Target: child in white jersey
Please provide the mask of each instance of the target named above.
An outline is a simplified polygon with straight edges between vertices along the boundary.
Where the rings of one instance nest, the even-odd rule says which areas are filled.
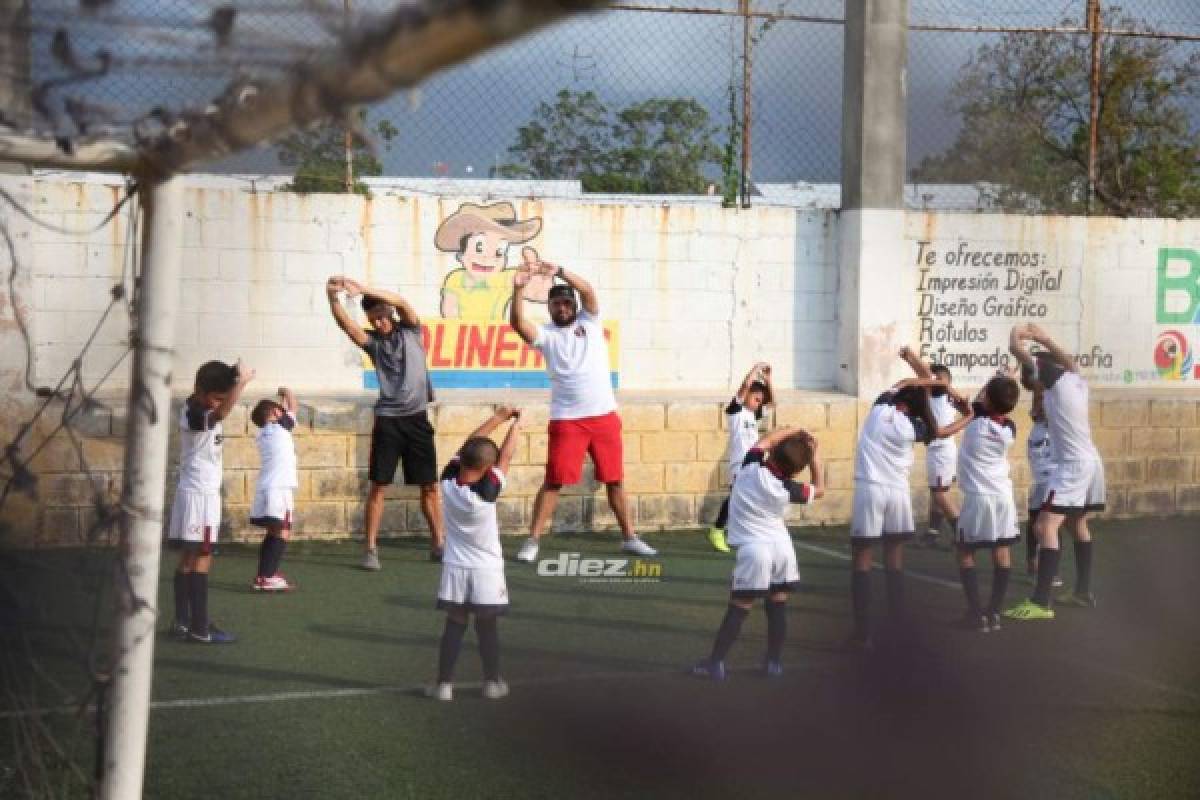
[[[851,649],[866,650],[872,647],[870,624],[871,571],[873,562],[872,545],[882,541],[889,612],[896,621],[903,619],[903,544],[915,534],[908,475],[913,462],[913,444],[955,435],[970,419],[969,403],[953,389],[933,377],[919,377],[900,382],[879,397],[863,422],[856,452],[851,534],[852,555],[851,592],[854,622],[854,630],[847,644]],[[963,416],[951,425],[943,427],[937,425],[929,405],[929,389],[944,387]],[[928,370],[906,346],[899,355],[920,374],[917,364],[928,374]]]
[[[1049,489],[1049,480],[1053,476],[1054,466],[1053,448],[1050,442],[1049,431],[1046,425],[1041,387],[1036,378],[1036,369],[1021,366],[1020,371],[1020,381],[1022,388],[1031,393],[1031,425],[1026,442],[1026,454],[1031,476],[1031,484],[1028,494],[1027,508],[1028,516],[1025,541],[1026,551],[1026,571],[1029,576],[1037,576],[1037,540],[1035,530],[1038,513],[1045,502]],[[1052,585],[1057,588],[1063,585],[1061,578],[1055,575]]]
[[[212,561],[212,549],[219,531],[221,512],[222,454],[223,431],[221,422],[235,407],[246,385],[253,379],[255,372],[240,363],[229,365],[211,360],[197,370],[193,391],[181,408],[179,480],[172,507],[168,536],[168,543],[182,551],[174,577],[175,618],[170,633],[192,643],[213,644],[234,642],[235,637],[211,624],[208,613],[208,577]]]
[[[1035,370],[1037,383],[1042,387],[1044,410],[1054,456],[1054,471],[1048,482],[1047,498],[1039,512],[1035,530],[1039,542],[1037,583],[1032,597],[1005,612],[1006,617],[1018,620],[1045,620],[1055,618],[1050,596],[1060,557],[1059,530],[1065,521],[1074,538],[1077,575],[1074,592],[1059,600],[1064,604],[1091,608],[1096,604],[1090,588],[1092,545],[1087,519],[1089,514],[1104,509],[1106,500],[1104,467],[1091,436],[1088,404],[1089,394],[1087,383],[1079,373],[1076,361],[1038,326],[1029,324],[1012,328],[1010,350],[1024,368]],[[1045,352],[1032,357],[1025,346],[1026,341],[1036,342]]]
[[[1008,416],[1019,400],[1019,387],[1013,377],[1003,372],[988,381],[976,397],[972,409],[973,417],[964,430],[962,444],[958,457],[958,471],[963,493],[963,504],[956,531],[956,545],[960,576],[967,603],[964,624],[983,633],[1000,629],[1000,614],[1011,571],[1010,548],[1020,538],[1007,454],[1015,440],[1016,426]],[[993,572],[990,601],[986,609],[981,605],[974,553],[982,548],[992,552]]]
[[[502,406],[471,435],[440,475],[446,533],[442,575],[438,593],[437,608],[446,610],[446,621],[440,643],[437,682],[426,691],[429,696],[444,701],[452,700],[454,670],[470,615],[474,613],[484,677],[483,696],[489,699],[500,699],[508,694],[508,687],[499,674],[499,645],[497,617],[507,611],[508,599],[496,512],[496,501],[506,482],[506,475],[518,438],[519,410]],[[499,449],[489,437],[491,432],[511,418],[512,422]]]
[[[731,486],[746,454],[759,438],[759,422],[762,418],[764,406],[773,403],[773,394],[770,382],[770,365],[760,361],[748,371],[739,389],[725,410],[729,439],[727,454]],[[708,541],[715,550],[724,553],[730,552],[725,536],[730,500],[727,496],[720,507],[717,518],[707,534]]]
[[[933,548],[939,547],[939,538],[943,522],[947,522],[953,533],[960,512],[950,490],[956,482],[957,447],[953,437],[933,439],[926,447],[926,478],[929,489],[929,519],[927,531],[921,538],[921,545]],[[940,427],[949,427],[959,416],[944,387],[936,387],[930,390],[930,407],[935,423]],[[953,382],[951,372],[945,365],[935,364],[930,367],[931,374],[948,386]]]
[[[253,590],[271,592],[286,591],[293,587],[278,570],[294,524],[294,490],[297,485],[297,462],[292,431],[296,423],[297,401],[291,390],[283,386],[277,391],[282,403],[271,399],[262,399],[251,412],[251,422],[260,429],[256,437],[261,463],[250,515],[251,524],[267,529],[260,550],[258,570],[252,585]]]
[[[710,656],[692,667],[692,675],[723,681],[726,674],[724,662],[755,599],[762,598],[767,621],[767,649],[763,671],[768,677],[782,675],[782,649],[786,633],[786,602],[788,594],[798,586],[799,576],[794,547],[783,517],[790,503],[807,504],[824,495],[823,470],[817,456],[817,442],[811,435],[799,429],[777,429],[759,440],[745,455],[731,494],[729,516],[728,541],[737,551],[728,608],[717,633]],[[793,478],[808,467],[812,483],[798,483]]]

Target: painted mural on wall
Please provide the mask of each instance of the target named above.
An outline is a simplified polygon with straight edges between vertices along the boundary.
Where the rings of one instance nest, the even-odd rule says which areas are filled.
[[[1083,313],[1080,297],[1083,264],[1059,262],[1049,253],[1039,249],[1013,248],[1004,243],[957,239],[944,241],[916,240],[918,342],[920,357],[945,365],[968,383],[981,383],[997,369],[1014,367],[1015,362],[1008,350],[1009,333],[1014,325],[1032,322],[1045,326],[1078,325]],[[1099,382],[1119,382],[1120,376],[1113,354],[1098,342],[1079,342],[1077,359],[1084,374]]]
[[[1153,351],[1153,374],[1162,381],[1200,381],[1200,369],[1194,360],[1195,343],[1200,342],[1200,251],[1187,248],[1164,247],[1159,249],[1155,279],[1155,321],[1157,333]],[[1129,380],[1144,380],[1149,370],[1135,372],[1131,370]]]
[[[542,230],[543,220],[538,217],[520,219],[512,202],[498,202],[485,205],[464,203],[442,221],[436,231],[433,244],[438,251],[453,255],[453,262],[442,283],[439,306],[440,317],[423,315],[423,336],[431,378],[436,388],[549,388],[541,352],[525,344],[507,322],[515,275],[537,264],[540,257],[531,244]],[[617,322],[605,320],[603,328],[609,345],[610,373],[614,388],[619,385],[619,340]],[[526,300],[545,306],[554,277],[534,274],[526,287]],[[369,362],[364,365],[364,384],[369,389],[376,380]],[[548,322],[548,316],[535,305],[529,309],[534,322]],[[514,247],[521,247],[520,253],[512,253]],[[518,262],[510,266],[510,257]]]

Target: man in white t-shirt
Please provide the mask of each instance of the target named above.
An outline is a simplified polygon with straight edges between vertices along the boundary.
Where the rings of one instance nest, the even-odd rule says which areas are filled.
[[[553,515],[562,486],[580,482],[585,452],[592,458],[597,482],[605,484],[608,502],[621,530],[624,550],[640,556],[652,556],[657,553],[633,532],[623,485],[623,453],[621,423],[609,373],[609,356],[594,288],[581,277],[558,266],[540,261],[532,248],[524,248],[525,267],[515,275],[509,322],[522,339],[542,353],[551,384],[551,397],[546,474],[535,500],[530,537],[521,546],[516,559],[530,564],[536,559],[539,541]],[[524,317],[524,289],[533,275],[552,275],[566,282],[550,288],[547,304],[552,323],[538,327]]]
[[[1090,608],[1096,604],[1090,589],[1092,542],[1086,519],[1090,513],[1105,510],[1106,496],[1104,466],[1090,434],[1088,385],[1079,373],[1076,361],[1036,324],[1013,327],[1010,338],[1010,350],[1025,370],[1033,370],[1042,391],[1042,401],[1054,459],[1053,472],[1047,483],[1046,499],[1038,514],[1035,531],[1039,543],[1036,587],[1032,597],[1005,612],[1004,617],[1020,620],[1042,620],[1055,618],[1050,596],[1060,557],[1059,530],[1065,521],[1074,538],[1077,575],[1074,592],[1059,600],[1063,604]],[[1045,349],[1034,357],[1027,349],[1025,341],[1033,341]]]

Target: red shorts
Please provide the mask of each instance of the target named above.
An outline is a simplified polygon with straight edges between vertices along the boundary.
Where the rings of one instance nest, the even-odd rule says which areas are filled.
[[[595,477],[598,482],[606,484],[621,481],[623,477],[623,445],[621,435],[622,426],[620,416],[614,411],[601,416],[562,420],[550,420],[548,428],[548,450],[545,483],[555,485],[571,485],[581,481],[584,452],[591,456],[595,469]]]

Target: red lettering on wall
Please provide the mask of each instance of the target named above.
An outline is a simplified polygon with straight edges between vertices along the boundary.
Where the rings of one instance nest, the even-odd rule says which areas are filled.
[[[489,325],[485,327],[481,326],[470,326],[470,343],[467,350],[466,367],[474,366],[477,361],[480,367],[492,367],[492,350],[494,343],[497,326]]]
[[[503,326],[500,330],[500,334],[497,338],[496,346],[492,362],[493,366],[497,368],[512,368],[516,365],[513,357],[504,355],[510,351],[515,351],[518,347],[515,331],[509,326]]]

